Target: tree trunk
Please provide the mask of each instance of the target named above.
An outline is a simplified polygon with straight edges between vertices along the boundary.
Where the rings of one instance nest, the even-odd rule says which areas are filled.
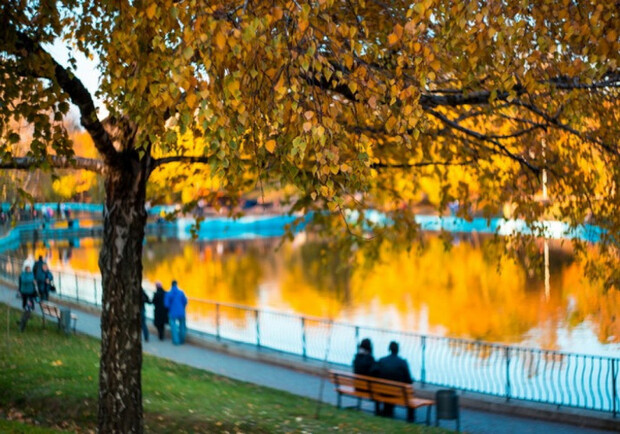
[[[107,167],[103,241],[99,261],[103,284],[103,296],[101,320],[101,348],[98,428],[100,433],[141,433],[143,429],[141,382],[142,353],[140,315],[142,272],[142,246],[147,215],[145,208],[146,182],[148,175],[145,159],[140,160],[136,152],[119,153],[117,161]]]

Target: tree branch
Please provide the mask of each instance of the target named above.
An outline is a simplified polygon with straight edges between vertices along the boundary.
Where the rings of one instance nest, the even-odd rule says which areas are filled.
[[[472,165],[476,163],[476,160],[467,160],[459,161],[448,160],[444,161],[426,161],[411,163],[387,163],[379,162],[370,164],[370,168],[379,169],[379,168],[392,169],[397,169],[410,168],[432,166],[461,166]]]
[[[578,78],[574,78],[563,76],[556,77],[546,81],[542,83],[549,83],[559,89],[571,90],[576,89],[586,89],[590,90],[606,88],[616,88],[620,87],[620,71],[613,71],[605,75],[601,81],[589,83],[582,83]]]
[[[419,101],[421,106],[426,110],[441,106],[454,107],[465,105],[480,105],[489,104],[492,96],[495,92],[494,99],[498,101],[508,101],[510,97],[521,96],[527,92],[526,88],[518,84],[512,88],[512,92],[505,91],[497,92],[485,90],[473,92],[468,92],[462,89],[441,89],[429,90],[421,95]],[[540,83],[546,83],[560,90],[593,90],[620,87],[620,72],[612,71],[605,75],[600,81],[589,84],[580,82],[578,78],[558,77],[547,80],[541,80]],[[352,101],[356,101],[356,92],[352,92],[347,85],[343,84],[335,78],[328,80],[321,74],[318,80],[314,73],[301,75],[308,83],[324,90],[331,90]],[[371,64],[356,56],[355,61],[384,74],[388,73],[381,65]],[[351,70],[334,60],[329,61],[335,71],[340,71],[344,74],[350,74]]]
[[[213,156],[189,156],[181,155],[179,156],[172,156],[159,158],[153,160],[152,165],[153,170],[163,165],[172,163],[195,164],[210,164],[213,160]]]
[[[598,145],[608,152],[617,157],[620,157],[620,151],[612,144],[606,143],[590,134],[581,132],[559,121],[556,116],[551,116],[545,113],[537,107],[532,104],[517,100],[512,102],[516,105],[524,107],[542,118],[550,124],[551,124],[582,139],[587,140]]]
[[[40,69],[30,71],[36,76],[54,81],[68,94],[72,102],[76,105],[80,112],[82,125],[89,133],[93,140],[96,147],[107,162],[111,161],[117,154],[111,138],[98,118],[95,106],[92,97],[82,82],[69,71],[63,67],[37,43],[24,33],[17,30],[14,34],[16,38],[14,54],[24,58],[31,56],[38,60],[32,64],[40,65]]]
[[[541,169],[538,167],[533,165],[522,156],[514,154],[498,141],[476,131],[470,130],[451,120],[446,116],[441,113],[434,110],[427,110],[427,112],[441,121],[450,127],[466,135],[473,137],[478,140],[491,143],[497,147],[505,155],[523,165],[535,173],[539,173]]]
[[[0,160],[0,169],[27,170],[31,170],[47,166],[57,169],[76,169],[87,170],[99,173],[103,172],[105,168],[104,162],[100,160],[87,158],[77,157],[71,158],[60,156],[49,156],[44,159],[37,159],[30,157],[19,157],[8,159],[4,159]]]

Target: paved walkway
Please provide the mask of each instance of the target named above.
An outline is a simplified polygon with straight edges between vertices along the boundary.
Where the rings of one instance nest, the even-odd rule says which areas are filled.
[[[315,399],[319,398],[322,381],[320,377],[253,360],[233,356],[200,347],[189,345],[178,347],[171,344],[170,339],[160,342],[153,335],[150,342],[144,344],[144,352],[235,379],[257,384]],[[559,433],[565,434],[590,433],[600,433],[607,432],[563,424],[541,421],[485,412],[463,409],[461,413],[462,430],[473,433],[542,433],[546,434]],[[77,331],[100,339],[100,321],[98,316],[84,312],[78,312]],[[16,291],[0,286],[0,302],[21,308],[20,299],[16,298]],[[325,381],[323,385],[323,402],[335,405],[336,395],[331,384]],[[442,421],[441,426],[453,429],[454,425],[453,421]],[[344,405],[353,405],[355,401],[344,400]],[[403,411],[395,415],[403,419],[405,415]],[[367,403],[367,410],[372,411],[371,403]],[[423,419],[425,412],[420,413],[419,420]]]

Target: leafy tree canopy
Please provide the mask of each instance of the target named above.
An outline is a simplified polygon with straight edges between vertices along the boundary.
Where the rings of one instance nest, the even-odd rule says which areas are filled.
[[[51,148],[59,156],[73,153],[61,122],[72,101],[81,108],[83,122],[105,159],[112,156],[93,107],[69,68],[62,68],[46,53],[45,46],[62,36],[72,48],[100,59],[101,85],[98,93],[110,113],[103,130],[126,123],[134,135],[130,143],[112,143],[118,152],[127,147],[159,157],[154,166],[187,153],[179,136],[189,134],[203,139],[184,161],[202,161],[234,191],[242,182],[277,181],[299,187],[296,199],[300,208],[327,207],[333,211],[373,207],[395,208],[414,197],[427,177],[439,181],[438,207],[458,198],[466,215],[472,204],[487,215],[497,214],[505,202],[515,204],[514,215],[533,221],[552,216],[578,225],[588,217],[608,229],[615,242],[618,230],[618,145],[619,21],[615,2],[541,1],[466,2],[439,0],[413,2],[347,1],[148,1],[122,2],[74,1],[7,2],[2,11],[2,107],[2,147],[7,158],[20,136],[11,126],[26,121],[29,125],[30,156],[45,157]],[[533,200],[541,192],[541,172],[546,171],[550,205]]]
[[[295,211],[328,210],[335,216],[346,216],[348,210],[359,210],[360,220],[324,219],[326,213],[317,213],[324,226],[363,238],[371,228],[377,238],[387,237],[406,245],[417,235],[411,204],[429,184],[435,187],[431,200],[442,213],[449,202],[459,199],[459,214],[468,218],[473,211],[492,217],[508,204],[513,214],[533,225],[542,219],[560,219],[574,226],[590,221],[604,229],[602,248],[612,274],[609,286],[618,281],[620,151],[618,147],[620,62],[618,2],[566,0],[424,0],[410,1],[356,0],[238,0],[216,1],[186,0],[5,0],[0,9],[0,168],[79,168],[103,172],[106,178],[106,210],[103,246],[99,261],[104,285],[99,427],[102,432],[142,430],[140,385],[139,296],[146,182],[152,172],[169,163],[201,164],[220,189],[234,193],[248,186],[287,186]],[[97,95],[91,95],[74,73],[75,59],[62,66],[49,53],[49,45],[61,39],[71,49],[98,59],[101,77]],[[76,157],[63,121],[72,103],[80,113],[80,123],[90,135],[102,160]],[[392,224],[383,226],[364,220],[364,211],[371,207],[389,213]],[[93,97],[103,100],[109,115],[101,120]],[[19,152],[20,141],[28,144],[26,152]]]

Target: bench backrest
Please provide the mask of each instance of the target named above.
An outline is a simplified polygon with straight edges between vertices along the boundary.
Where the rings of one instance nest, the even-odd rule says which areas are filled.
[[[397,404],[406,404],[414,396],[413,391],[413,386],[410,384],[361,375],[351,373],[342,371],[329,371],[330,380],[338,387],[339,386],[354,388],[356,395],[365,395],[370,399],[380,398],[381,401]]]
[[[351,388],[355,389],[356,393],[363,395],[367,395],[368,398],[370,398],[372,392],[371,388],[371,384],[374,379],[371,377],[364,378],[364,376],[357,377],[354,375],[350,375],[336,371],[330,371],[329,373],[331,382],[338,386]]]
[[[42,310],[44,314],[57,317],[60,317],[60,312],[59,308],[55,305],[49,303],[41,302],[40,305]]]

